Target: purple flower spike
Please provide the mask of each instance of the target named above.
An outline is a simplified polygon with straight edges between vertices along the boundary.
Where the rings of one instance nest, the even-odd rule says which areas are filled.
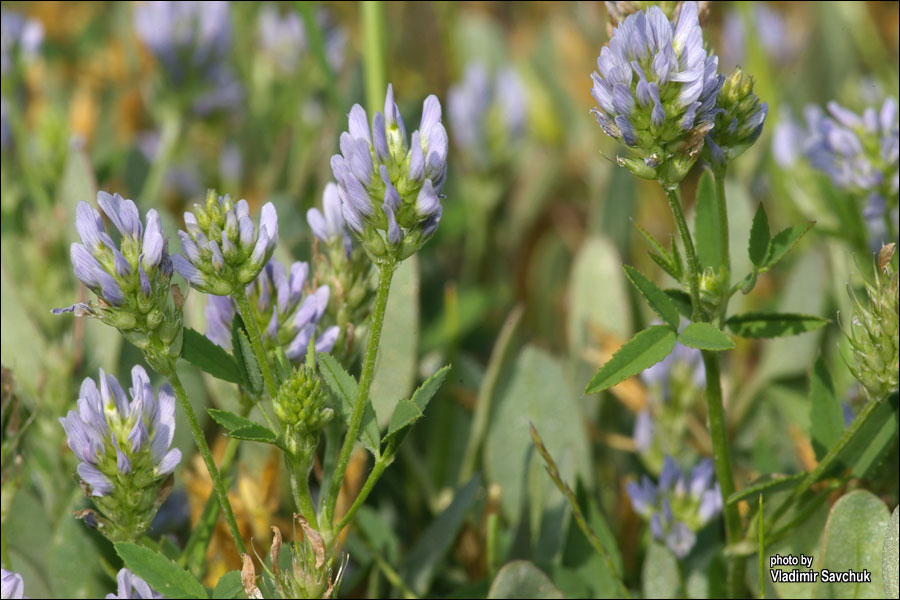
[[[356,104],[348,114],[348,131],[340,135],[340,153],[332,157],[331,164],[337,187],[337,195],[326,191],[328,196],[341,199],[341,220],[362,242],[371,256],[392,255],[395,260],[402,260],[417,250],[434,231],[438,221],[435,217],[440,211],[440,191],[446,175],[447,135],[441,123],[441,106],[436,96],[430,96],[424,101],[420,128],[412,133],[410,148],[404,123],[393,93],[393,87],[389,84],[385,99],[384,112],[375,112],[370,130],[365,110]],[[336,238],[336,218],[329,219],[314,209],[308,213],[308,220],[315,235],[323,240]]]

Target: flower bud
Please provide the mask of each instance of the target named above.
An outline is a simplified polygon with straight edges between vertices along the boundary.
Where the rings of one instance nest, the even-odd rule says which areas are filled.
[[[726,78],[719,93],[717,102],[720,109],[715,118],[715,127],[706,137],[705,157],[716,168],[724,167],[727,162],[739,156],[757,140],[761,132],[768,113],[768,104],[760,101],[753,91],[754,79],[738,68],[734,72]]]
[[[892,243],[882,248],[878,256],[874,280],[865,284],[867,300],[861,300],[856,295],[852,295],[856,306],[849,329],[844,330],[851,348],[852,361],[848,361],[848,366],[855,377],[862,385],[869,399],[875,401],[882,401],[891,393],[898,390],[898,369],[900,365],[898,358],[898,307],[898,272],[891,262],[896,246]]]
[[[189,282],[191,286],[205,293],[225,296],[241,289],[255,279],[271,257],[278,242],[278,220],[274,205],[270,202],[262,206],[259,228],[255,228],[249,217],[249,205],[245,199],[234,204],[229,196],[219,197],[214,190],[208,190],[205,206],[195,205],[193,212],[185,212],[185,231],[178,231],[184,255],[175,255],[172,260],[176,271]]]

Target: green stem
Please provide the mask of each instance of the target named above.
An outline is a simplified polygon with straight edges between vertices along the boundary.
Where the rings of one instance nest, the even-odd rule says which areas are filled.
[[[181,132],[182,120],[180,112],[176,109],[170,109],[163,113],[158,152],[154,159],[143,185],[139,196],[141,205],[148,206],[156,206],[164,179],[169,167],[179,137]]]
[[[720,366],[718,353],[710,351],[702,351],[706,375],[706,394],[709,425],[716,476],[721,489],[722,497],[727,499],[735,492],[735,485],[731,461],[720,379]],[[740,597],[743,592],[745,561],[738,557],[729,558],[728,575],[729,598]],[[742,526],[737,504],[725,504],[724,513],[726,532],[726,544],[731,545],[742,539]]]
[[[317,521],[315,508],[311,496],[308,483],[309,463],[304,464],[299,461],[292,461],[286,456],[286,465],[289,471],[292,493],[297,508],[307,521],[311,527],[316,528]]]
[[[249,335],[250,342],[260,368],[264,381],[267,393],[273,402],[277,394],[277,388],[262,342],[261,333],[259,327],[246,296],[242,290],[231,294],[237,305]],[[260,410],[272,430],[276,429],[274,421],[263,408],[262,404],[258,403]]]
[[[219,505],[218,498],[215,494],[211,494],[208,498],[197,524],[194,528],[179,559],[179,566],[188,567],[192,570],[196,562],[201,561],[211,538],[213,527],[218,516]],[[226,488],[230,488],[230,472],[240,444],[240,440],[233,438],[229,438],[220,466],[220,473],[224,474]],[[251,402],[244,402],[239,412],[240,416],[247,418],[252,409]]]
[[[241,537],[227,493],[197,418],[175,369],[175,365],[173,360],[169,380],[187,416],[195,443],[204,461],[220,504],[224,510],[226,522],[239,553],[246,554],[246,548]]]
[[[722,290],[718,315],[720,328],[727,313],[727,305],[730,298],[730,253],[729,234],[725,185],[726,168],[723,166],[715,171],[716,195],[718,212],[720,251],[720,283]]]
[[[374,466],[363,486],[353,503],[346,513],[341,519],[336,529],[338,536],[342,530],[350,523],[355,514],[363,504],[379,479],[391,461],[381,457],[376,461]]]
[[[663,185],[679,234],[681,238],[687,260],[688,278],[693,315],[692,320],[698,319],[700,315],[699,272],[699,265],[691,235],[685,219],[681,204],[680,193],[677,185]]]
[[[367,106],[370,114],[382,109],[386,85],[384,53],[383,24],[383,9],[382,2],[374,1],[361,2],[364,50],[363,57]]]
[[[336,469],[332,477],[322,524],[323,529],[330,531],[333,523],[335,507],[352,451],[358,436],[366,406],[369,401],[369,391],[371,386],[392,277],[397,264],[393,262],[379,263],[379,280],[371,322],[371,329],[367,341],[356,401],[352,412],[348,430],[339,454]]]

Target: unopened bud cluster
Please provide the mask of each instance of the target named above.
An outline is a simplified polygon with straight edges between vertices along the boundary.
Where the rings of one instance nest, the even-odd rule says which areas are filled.
[[[200,292],[218,295],[228,295],[241,290],[255,279],[271,257],[278,242],[278,221],[274,205],[269,202],[262,207],[259,228],[255,226],[250,217],[249,205],[245,199],[234,203],[228,195],[221,197],[213,190],[208,190],[205,205],[195,204],[193,212],[186,212],[184,216],[186,231],[178,231],[184,256],[176,255],[173,259],[175,270]]]
[[[883,247],[878,256],[874,281],[865,283],[866,301],[853,296],[856,307],[846,334],[852,350],[853,359],[849,366],[856,379],[862,384],[870,400],[880,401],[885,399],[889,394],[898,390],[898,370],[900,366],[898,359],[898,308],[898,273],[892,262],[896,245],[892,243]]]
[[[724,166],[728,161],[736,158],[756,142],[762,131],[768,112],[768,104],[760,101],[753,90],[754,78],[737,67],[734,72],[726,78],[719,93],[717,102],[719,110],[716,115],[714,129],[706,137],[706,148],[713,166]]]
[[[295,369],[290,378],[282,384],[276,397],[274,406],[276,414],[284,427],[284,432],[288,447],[294,455],[300,457],[309,456],[314,452],[318,437],[318,431],[328,423],[333,416],[333,409],[326,406],[327,396],[321,380],[313,366],[303,364]]]

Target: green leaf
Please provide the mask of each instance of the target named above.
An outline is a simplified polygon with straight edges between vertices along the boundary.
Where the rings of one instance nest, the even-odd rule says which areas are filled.
[[[622,346],[604,366],[600,369],[587,386],[585,393],[589,394],[598,392],[613,386],[663,360],[673,349],[678,335],[666,325],[657,325],[640,332]]]
[[[900,521],[898,521],[898,512],[900,508],[896,506],[886,526],[882,555],[882,562],[884,594],[886,598],[897,598],[900,591],[900,586],[898,586],[898,571],[900,560],[897,555],[900,555]]]
[[[635,286],[647,301],[649,305],[672,329],[677,331],[679,323],[679,310],[664,292],[645,276],[637,270],[625,264],[624,269],[628,278]]]
[[[871,468],[879,464],[886,452],[892,447],[896,448],[896,441],[900,425],[900,406],[898,406],[898,396],[896,392],[887,399],[878,403],[874,413],[858,431],[838,455],[835,464],[851,470],[853,476],[860,478],[865,476]]]
[[[397,403],[411,393],[417,377],[419,328],[419,280],[418,259],[414,256],[401,263],[394,272],[386,309],[374,376],[371,385],[369,397],[377,419],[376,426],[385,427]]]
[[[212,408],[207,411],[213,419],[227,430],[229,437],[238,439],[278,445],[278,435],[264,426],[234,413],[222,410]]]
[[[151,588],[165,597],[176,599],[199,598],[209,598],[207,592],[203,585],[187,572],[165,557],[143,546],[127,542],[119,542],[115,544],[116,551],[128,569],[140,578],[144,579]]]
[[[383,440],[386,445],[393,443],[395,448],[397,447],[412,425],[423,416],[426,406],[442,384],[451,367],[447,364],[429,377],[414,393],[411,399],[402,401],[396,406],[388,427],[388,431]]]
[[[727,504],[730,505],[745,499],[752,498],[764,493],[769,494],[776,492],[792,489],[798,485],[806,476],[806,472],[789,475],[785,475],[776,473],[763,475],[753,483],[739,491],[733,493],[727,499]]]
[[[421,597],[427,593],[443,558],[450,549],[475,502],[481,485],[481,476],[475,475],[466,485],[456,491],[452,501],[443,512],[433,519],[416,543],[410,550],[400,571],[403,580]]]
[[[698,186],[694,228],[696,251],[702,270],[707,267],[711,267],[717,272],[721,264],[721,233],[719,227],[719,214],[714,181],[711,173],[707,170],[702,175]]]
[[[857,571],[868,570],[871,577],[871,583],[836,583],[819,580],[814,589],[814,598],[881,598],[884,591],[882,580],[882,562],[883,544],[873,543],[873,540],[883,540],[884,531],[891,517],[887,507],[876,495],[864,490],[855,490],[841,497],[831,509],[823,536],[822,549],[816,565],[818,569],[827,569],[834,572],[846,571],[850,569]]]
[[[242,385],[257,395],[261,394],[264,388],[264,384],[261,369],[250,341],[243,320],[236,311],[232,323],[232,347],[236,362],[241,372]]]
[[[810,436],[817,460],[821,460],[832,446],[838,441],[844,432],[845,426],[841,404],[835,393],[830,375],[824,360],[821,356],[816,362],[811,375],[809,398],[810,398]]]
[[[318,353],[317,358],[319,372],[332,394],[338,402],[336,408],[346,424],[349,423],[358,392],[358,385],[355,379],[340,364],[334,357],[329,354]],[[379,428],[371,402],[365,408],[360,432],[360,441],[376,457],[380,456],[380,449],[381,441]]]
[[[592,345],[591,332],[604,332],[624,339],[631,335],[631,306],[626,282],[622,272],[620,256],[614,244],[606,237],[595,236],[586,240],[577,251],[569,276],[568,293],[570,309],[566,323],[566,334],[571,355],[580,356]]]
[[[530,562],[522,560],[517,560],[506,564],[498,572],[488,592],[488,599],[524,598],[541,599],[552,599],[565,598],[563,594],[543,572]]]
[[[666,289],[665,293],[668,297],[677,307],[681,315],[689,319],[692,315],[693,311],[690,295],[682,290],[676,289]]]
[[[830,320],[817,316],[792,313],[744,313],[727,318],[726,324],[731,331],[737,335],[744,337],[757,338],[769,338],[795,335],[816,330],[826,325]]]
[[[752,222],[748,249],[748,253],[752,263],[757,267],[762,267],[765,263],[769,248],[770,242],[770,228],[764,206],[761,202]]]
[[[216,584],[211,597],[216,600],[228,600],[240,597],[244,592],[240,571],[230,571],[221,576]]]
[[[651,258],[668,274],[676,280],[680,280],[679,272],[675,264],[673,256],[647,231],[635,222],[634,225],[651,246],[654,250],[648,251]]]
[[[649,546],[644,560],[641,577],[643,597],[649,599],[661,598],[665,599],[682,597],[682,585],[680,572],[677,560],[673,554],[662,544],[652,541]]]
[[[729,336],[710,323],[700,322],[695,322],[689,324],[682,332],[678,334],[678,341],[687,346],[703,350],[721,351],[732,349],[736,346]]]
[[[529,555],[539,561],[555,556],[564,541],[565,526],[569,519],[565,499],[549,484],[540,456],[535,452],[529,432],[531,423],[540,430],[545,446],[556,459],[562,477],[570,481],[582,480],[591,490],[590,444],[583,422],[581,395],[572,386],[572,376],[561,361],[536,346],[526,346],[519,354],[498,392],[490,419],[483,449],[483,469],[489,484],[501,487],[500,506],[503,517],[510,523],[530,529],[534,538],[543,540]]]
[[[766,270],[770,268],[782,259],[787,253],[791,251],[796,243],[815,225],[814,221],[801,225],[794,226],[783,230],[778,233],[773,237],[769,246],[764,266]]]
[[[190,328],[184,328],[182,358],[214,377],[233,383],[242,384],[241,374],[236,364],[230,355],[223,349],[198,332]]]

